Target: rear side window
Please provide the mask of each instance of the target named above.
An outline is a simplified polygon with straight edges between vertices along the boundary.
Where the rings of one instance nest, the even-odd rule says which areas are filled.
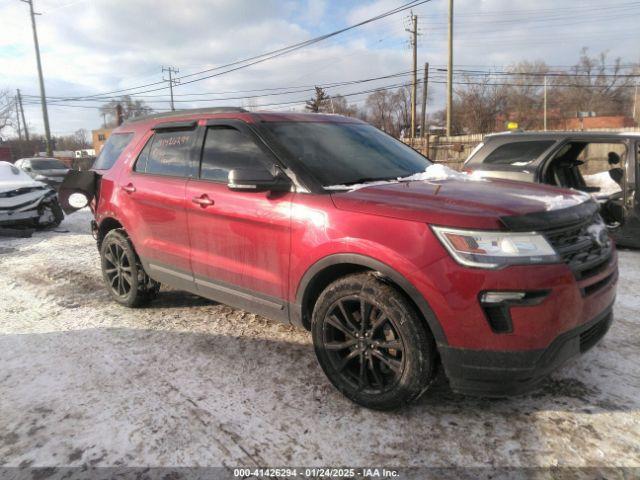
[[[235,168],[266,168],[270,160],[250,136],[232,127],[222,126],[216,126],[207,128],[206,137],[202,157],[200,178],[203,179],[227,182],[229,171]]]
[[[130,142],[133,137],[133,133],[114,133],[109,138],[103,147],[93,166],[94,169],[101,170],[108,170],[113,166],[120,155]]]
[[[488,164],[522,166],[527,165],[538,158],[541,154],[555,143],[552,139],[547,141],[528,141],[509,143],[501,146],[496,149],[485,158],[483,163]]]
[[[189,172],[189,158],[195,135],[195,131],[191,130],[181,130],[177,131],[167,131],[157,132],[147,143],[145,147],[139,156],[134,168],[135,171],[140,172],[161,175],[187,177]]]

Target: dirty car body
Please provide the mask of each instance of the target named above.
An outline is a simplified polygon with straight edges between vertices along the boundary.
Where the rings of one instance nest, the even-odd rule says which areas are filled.
[[[640,133],[586,132],[509,132],[485,136],[484,142],[475,149],[466,161],[464,167],[466,171],[482,177],[499,178],[547,184],[584,191],[593,195],[601,207],[601,213],[614,239],[621,245],[640,248],[640,199],[637,194],[640,171]],[[588,166],[600,162],[600,173],[593,173]],[[617,150],[609,153],[616,161],[605,162],[607,150]],[[600,159],[596,159],[589,151],[601,149]]]
[[[0,227],[45,227],[58,225],[63,218],[63,214],[59,205],[56,191],[48,185],[33,179],[22,170],[7,162],[0,162]]]
[[[237,108],[166,114],[126,123],[112,134],[92,171],[70,176],[62,188],[63,199],[82,191],[91,201],[105,284],[115,301],[134,307],[154,296],[160,283],[311,330],[319,363],[333,384],[350,399],[369,408],[394,408],[412,400],[427,390],[440,361],[454,391],[491,396],[521,393],[538,385],[549,372],[598,343],[610,326],[617,279],[617,255],[599,215],[597,203],[587,194],[548,186],[501,180],[476,180],[438,165],[360,120],[331,115],[283,113],[251,113]]]

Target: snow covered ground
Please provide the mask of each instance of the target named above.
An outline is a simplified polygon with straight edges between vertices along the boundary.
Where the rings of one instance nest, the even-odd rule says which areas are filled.
[[[455,466],[640,466],[640,252],[620,252],[620,283],[614,325],[601,344],[554,375],[542,389],[528,396],[503,400],[474,399],[453,394],[442,380],[415,405],[395,413],[372,412],[355,406],[336,391],[325,378],[315,360],[308,333],[179,292],[165,290],[150,307],[133,311],[110,302],[102,285],[96,248],[88,230],[89,212],[79,212],[67,218],[55,232],[37,233],[30,239],[0,239],[0,465],[9,466],[209,466],[340,465]]]

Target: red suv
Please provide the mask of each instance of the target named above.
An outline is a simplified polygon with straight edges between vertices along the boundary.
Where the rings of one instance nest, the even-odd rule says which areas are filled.
[[[435,165],[409,147],[360,120],[331,115],[287,113],[252,113],[239,109],[210,109],[156,115],[128,122],[113,133],[90,172],[70,172],[60,194],[68,209],[90,203],[96,219],[91,225],[100,251],[104,281],[115,301],[133,307],[146,303],[164,284],[311,330],[318,362],[332,383],[350,399],[369,408],[392,409],[415,399],[427,389],[441,363],[454,391],[495,397],[523,392],[539,384],[545,375],[571,357],[589,349],[603,337],[611,322],[617,275],[617,255],[591,196],[574,191],[504,180],[477,180]]]

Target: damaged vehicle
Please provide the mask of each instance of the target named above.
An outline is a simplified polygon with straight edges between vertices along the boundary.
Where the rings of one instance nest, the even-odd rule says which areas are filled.
[[[59,203],[56,191],[47,185],[30,177],[27,173],[7,161],[0,161],[0,229],[18,229],[45,228],[58,226],[65,217]]]
[[[91,171],[71,173],[61,187],[61,200],[69,210],[90,204],[105,287],[114,301],[135,308],[154,300],[162,284],[310,330],[318,363],[334,386],[351,400],[368,408],[389,409],[403,406],[427,391],[441,365],[454,391],[487,397],[522,393],[540,385],[549,373],[598,344],[611,326],[618,274],[617,253],[590,195],[566,189],[504,180],[475,179],[433,163],[401,142],[359,119],[330,115],[275,112],[250,112],[235,107],[159,114],[132,120],[115,129]]]
[[[640,159],[640,133],[578,132],[507,132],[487,135],[482,143],[471,153],[464,166],[465,171],[479,177],[507,179],[548,184],[589,193],[594,196],[601,207],[601,214],[612,236],[619,245],[640,248],[640,199],[636,194],[639,177]]]

